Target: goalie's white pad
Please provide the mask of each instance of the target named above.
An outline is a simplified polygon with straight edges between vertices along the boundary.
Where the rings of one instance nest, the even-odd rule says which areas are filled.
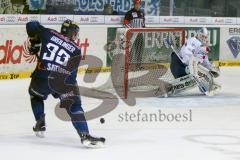
[[[214,66],[210,69],[209,73],[210,72],[214,78],[216,78],[220,76],[220,71],[219,67]]]
[[[183,93],[181,92],[194,88],[197,84],[195,80],[192,75],[188,74],[190,75],[186,75],[186,76],[175,79],[172,81],[170,81],[171,86],[172,85],[171,89],[169,89],[167,94],[168,96],[175,95],[179,93]]]
[[[209,96],[213,96],[220,92],[221,86],[215,82],[214,81],[212,76],[207,69],[202,66],[199,65],[198,72],[198,77],[194,76],[191,74],[172,80],[174,81],[169,81],[172,86],[168,91],[167,96],[170,96],[178,94],[191,89],[195,87],[196,86],[198,86],[200,91],[206,95]]]
[[[206,95],[211,96],[216,95],[221,89],[221,85],[216,82],[213,78],[218,77],[219,75],[219,71],[216,71],[216,72],[212,70],[209,70],[201,65],[198,65],[198,74],[201,80],[201,81],[207,83],[205,84],[210,86],[209,87],[206,93]]]
[[[205,85],[207,89],[205,93],[208,96],[213,96],[217,94],[221,89],[221,85],[216,82],[215,82],[213,78],[218,75],[220,74],[216,72],[216,75],[215,76],[213,75],[211,69],[210,71],[206,68],[201,65],[198,65],[198,75],[201,82]]]
[[[198,71],[197,73],[196,80],[198,84],[200,91],[206,94],[207,95],[209,95],[208,91],[209,93],[211,89],[211,87],[213,84],[213,78],[211,74],[210,75],[209,70],[201,65],[197,65],[197,71]]]
[[[212,96],[217,94],[220,90],[221,89],[221,85],[220,85],[215,82],[214,82],[213,78],[219,76],[219,72],[215,71],[209,70],[203,66],[199,64],[196,58],[197,57],[192,56],[192,57],[189,62],[189,68],[190,74],[192,74],[195,79],[200,90],[202,92],[206,95],[208,96]],[[214,75],[215,73],[215,77]]]

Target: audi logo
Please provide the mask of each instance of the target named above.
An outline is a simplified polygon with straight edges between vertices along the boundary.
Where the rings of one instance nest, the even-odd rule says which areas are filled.
[[[29,17],[30,21],[34,21],[39,20],[38,16],[31,16],[33,17]]]
[[[13,17],[6,17],[6,22],[16,22],[17,18],[12,16]]]
[[[58,17],[58,21],[61,21],[62,22],[66,20],[68,18],[66,17]]]

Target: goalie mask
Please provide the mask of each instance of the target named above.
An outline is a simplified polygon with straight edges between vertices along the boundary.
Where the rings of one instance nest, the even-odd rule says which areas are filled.
[[[61,27],[61,33],[69,38],[74,41],[78,38],[79,31],[79,27],[76,22],[74,22],[72,21],[68,19],[64,21]]]
[[[209,34],[207,28],[204,27],[202,28],[201,29],[197,31],[197,39],[201,41],[203,44],[204,45],[208,45],[209,40],[208,39]]]

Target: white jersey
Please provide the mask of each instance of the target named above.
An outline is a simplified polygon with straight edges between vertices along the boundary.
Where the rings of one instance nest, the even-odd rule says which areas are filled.
[[[198,61],[205,67],[209,69],[212,68],[212,64],[209,61],[207,53],[208,53],[206,45],[205,47],[201,41],[200,41],[195,37],[190,37],[182,47],[180,51],[180,57],[183,63],[187,65],[189,65],[189,62],[192,56],[193,56],[197,57]]]

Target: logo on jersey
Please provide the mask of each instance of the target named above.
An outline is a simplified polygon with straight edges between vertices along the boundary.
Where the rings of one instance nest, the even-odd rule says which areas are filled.
[[[139,15],[135,12],[132,13],[133,18],[137,18],[138,16]]]
[[[232,37],[228,40],[227,41],[228,46],[232,53],[235,59],[236,58],[237,58],[240,52],[240,37],[236,36]]]

